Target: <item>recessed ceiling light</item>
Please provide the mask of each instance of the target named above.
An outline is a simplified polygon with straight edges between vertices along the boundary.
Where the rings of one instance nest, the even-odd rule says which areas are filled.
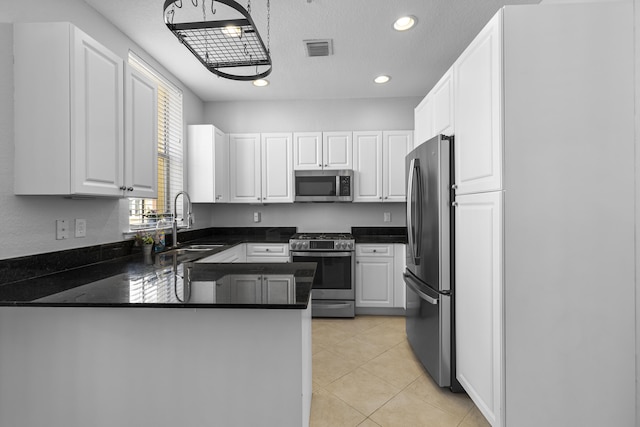
[[[379,75],[381,76],[377,76],[374,80],[374,82],[378,84],[382,84],[386,83],[391,79],[389,76],[385,75]]]
[[[408,30],[413,27],[416,23],[417,22],[417,18],[413,16],[404,16],[399,18],[394,22],[393,26],[395,30],[400,31],[404,31]]]
[[[269,85],[269,81],[265,79],[259,79],[253,81],[253,85],[259,87],[263,87]]]

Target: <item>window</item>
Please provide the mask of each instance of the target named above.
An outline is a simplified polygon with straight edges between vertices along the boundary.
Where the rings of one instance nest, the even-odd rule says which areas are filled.
[[[159,219],[173,220],[173,200],[178,192],[183,191],[183,105],[182,92],[174,85],[157,72],[136,55],[130,51],[128,61],[130,66],[138,70],[157,83],[158,90],[158,199],[130,198],[129,207],[129,224],[131,230],[150,228],[155,228]],[[182,219],[182,203],[178,207],[178,217]]]

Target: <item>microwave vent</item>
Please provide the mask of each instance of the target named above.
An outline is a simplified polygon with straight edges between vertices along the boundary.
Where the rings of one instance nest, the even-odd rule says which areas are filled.
[[[328,56],[333,53],[332,43],[332,39],[316,39],[312,40],[306,40],[304,41],[306,52],[308,57],[315,57]]]

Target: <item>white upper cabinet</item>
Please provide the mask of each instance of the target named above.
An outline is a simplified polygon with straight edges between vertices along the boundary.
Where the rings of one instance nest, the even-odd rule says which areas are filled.
[[[405,157],[413,145],[413,131],[369,131],[353,133],[354,157],[354,202],[402,202],[406,201]]]
[[[212,125],[205,124],[188,126],[187,144],[188,188],[193,203],[227,203],[229,199],[229,138],[224,132]]]
[[[158,148],[157,144],[158,128],[157,113],[158,109],[157,100],[157,85],[141,73],[130,67],[126,67],[125,94],[125,154],[124,185],[126,189],[125,196],[130,197],[157,198],[157,160]]]
[[[416,146],[426,141],[432,137],[434,128],[433,121],[433,101],[431,96],[427,95],[414,110],[414,130],[415,144]]]
[[[382,131],[372,131],[368,132],[353,132],[354,164],[354,189],[353,202],[382,202],[383,198],[382,193],[382,179],[383,175],[382,164]]]
[[[262,176],[261,180],[262,186],[261,196],[264,203],[292,203],[294,198],[293,195],[293,165],[292,158],[293,154],[292,139],[292,133],[269,133],[261,135],[261,164]]]
[[[500,190],[502,186],[502,73],[502,14],[498,12],[461,55],[454,65],[455,128],[455,180],[457,187],[456,194],[464,194]]]
[[[294,168],[296,170],[317,170],[322,169],[323,161],[322,136],[322,132],[304,132],[293,134]]]
[[[323,169],[338,170],[348,170],[353,168],[352,151],[353,151],[352,138],[352,132],[323,132]]]
[[[433,127],[431,136],[442,134],[449,136],[453,135],[454,131],[454,104],[453,81],[453,72],[450,68],[434,87],[430,93],[432,100]]]
[[[353,164],[352,156],[353,156],[352,132],[302,132],[293,134],[294,154],[294,170],[332,170],[353,169]]]
[[[406,187],[405,158],[413,146],[413,132],[409,130],[400,130],[398,131],[383,131],[383,149],[382,153],[383,177],[382,183],[383,197],[384,202],[406,202]]]
[[[257,134],[231,134],[229,138],[230,154],[230,177],[229,182],[231,203],[293,203],[292,133],[277,133]]]
[[[124,61],[90,37],[69,23],[14,24],[15,135],[15,194],[95,195],[102,196],[128,196],[124,181]],[[145,124],[133,131],[145,134],[149,131]],[[150,120],[149,115],[138,110],[136,114]],[[138,181],[132,184],[148,185],[145,179]]]
[[[454,97],[453,70],[449,69],[415,109],[414,116],[415,140],[416,145],[420,144],[437,135],[442,134],[450,136],[454,133]]]
[[[229,173],[230,199],[231,203],[262,203],[261,172],[261,137],[259,133],[252,133],[250,134],[230,134],[229,138],[230,152],[230,169]]]

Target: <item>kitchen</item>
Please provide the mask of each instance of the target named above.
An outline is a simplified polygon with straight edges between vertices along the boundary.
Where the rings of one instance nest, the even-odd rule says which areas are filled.
[[[2,259],[121,240],[128,220],[126,200],[73,200],[56,197],[14,197],[12,188],[13,172],[12,68],[10,61],[2,61],[2,110],[0,131],[3,135],[1,208],[6,224],[3,230],[3,243],[0,255]],[[408,98],[361,100],[232,102],[215,102],[203,104],[193,92],[183,87],[185,123],[204,123],[211,122],[228,132],[277,132],[286,127],[287,131],[332,130],[413,129],[413,109],[426,93]],[[370,204],[346,206],[337,204],[322,206],[321,212],[312,205],[295,206],[304,215],[305,224],[297,224],[299,214],[280,206],[219,205],[212,209],[207,206],[195,206],[195,214],[198,227],[216,226],[253,226],[253,213],[257,210],[262,213],[261,226],[282,225],[281,220],[286,219],[286,225],[308,226],[308,231],[326,231],[336,223],[334,216],[340,219],[340,231],[355,226],[404,226],[404,207],[400,204]],[[14,5],[8,6],[8,21],[73,21],[86,30],[91,29],[93,37],[103,40],[110,40],[124,58],[131,43],[96,12],[81,2],[69,2],[53,5],[42,3],[35,8]],[[54,240],[52,220],[65,217],[72,218],[87,218],[88,231],[86,240],[71,239],[65,242],[58,242]],[[10,57],[12,32],[11,25],[2,24],[2,57]],[[384,212],[390,212],[391,223],[383,222]]]

